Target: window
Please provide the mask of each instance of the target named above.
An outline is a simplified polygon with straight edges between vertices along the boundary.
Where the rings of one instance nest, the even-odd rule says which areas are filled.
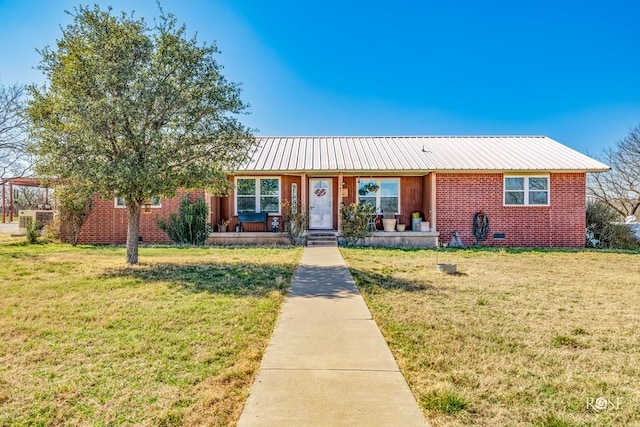
[[[398,214],[400,210],[399,195],[400,184],[398,179],[362,179],[358,185],[358,201],[361,203],[367,203],[375,206],[378,212],[391,211]]]
[[[504,204],[508,206],[549,206],[549,176],[530,176],[520,177],[512,176],[505,176],[504,181]]]
[[[150,198],[151,203],[150,207],[153,208],[161,208],[161,198],[157,196],[155,196]],[[122,208],[126,207],[124,200],[124,197],[117,197],[119,198],[115,198],[114,206],[117,208]]]
[[[264,212],[280,214],[280,178],[236,178],[236,213],[249,212]]]

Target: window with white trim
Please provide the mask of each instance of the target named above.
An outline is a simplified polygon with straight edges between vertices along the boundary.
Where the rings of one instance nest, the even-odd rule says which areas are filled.
[[[549,176],[504,176],[504,206],[549,206]]]
[[[377,212],[392,211],[398,215],[400,212],[400,179],[361,179],[358,185],[358,203],[367,203],[376,207]]]
[[[243,213],[266,212],[276,214],[280,214],[280,178],[265,178],[237,177],[236,182],[235,191],[236,213]]]
[[[154,196],[149,199],[151,203],[150,202],[150,207],[153,208],[160,208],[162,207],[161,202],[161,198],[157,196]],[[117,208],[125,208],[126,206],[125,202],[124,197],[117,197],[114,202],[114,206]]]

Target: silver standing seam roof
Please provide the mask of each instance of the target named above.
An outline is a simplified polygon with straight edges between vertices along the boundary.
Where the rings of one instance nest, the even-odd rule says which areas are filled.
[[[448,172],[494,172],[503,171],[526,172],[600,172],[609,170],[608,166],[545,136],[324,136],[282,136],[278,137],[257,137],[258,144],[248,161],[236,170],[236,174],[251,172],[276,173],[319,173],[340,172],[351,173],[366,172],[395,173]]]

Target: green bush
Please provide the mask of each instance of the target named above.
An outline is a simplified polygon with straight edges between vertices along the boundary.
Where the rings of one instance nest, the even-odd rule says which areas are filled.
[[[587,229],[586,232],[586,247],[621,249],[636,249],[640,247],[640,243],[635,237],[631,228],[627,225],[621,222],[621,217],[615,210],[608,205],[599,201],[587,203],[586,216]]]
[[[94,191],[92,185],[86,182],[66,180],[64,184],[57,185],[55,189],[56,207],[60,211],[59,232],[72,246],[76,246],[78,241],[82,226],[85,222],[93,208],[93,199]]]
[[[39,221],[35,221],[31,218],[27,218],[26,231],[26,235],[27,241],[31,244],[36,244],[40,235],[40,231],[42,227]]]
[[[156,218],[156,222],[159,228],[164,231],[173,242],[182,244],[203,245],[211,230],[211,226],[207,223],[208,207],[202,197],[198,197],[195,202],[191,202],[187,194],[181,201],[178,213],[169,215],[168,220],[160,217]]]
[[[353,203],[348,205],[344,204],[340,205],[341,225],[341,237],[344,238],[347,245],[354,245],[365,238],[370,235],[369,226],[369,222],[372,216],[376,214],[376,208],[368,203]]]

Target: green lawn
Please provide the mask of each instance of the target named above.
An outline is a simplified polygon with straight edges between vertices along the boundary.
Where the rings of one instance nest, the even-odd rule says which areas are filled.
[[[427,419],[433,427],[471,425],[494,426],[640,426],[640,254],[585,251],[432,250],[342,249],[342,253],[373,315],[384,334]],[[454,276],[436,272],[436,262],[456,263],[460,274]]]
[[[301,255],[301,248],[140,248],[140,266],[125,267],[123,247],[73,247],[58,244],[26,245],[21,241],[0,236],[0,425],[231,425],[238,418],[272,330],[284,295]]]

